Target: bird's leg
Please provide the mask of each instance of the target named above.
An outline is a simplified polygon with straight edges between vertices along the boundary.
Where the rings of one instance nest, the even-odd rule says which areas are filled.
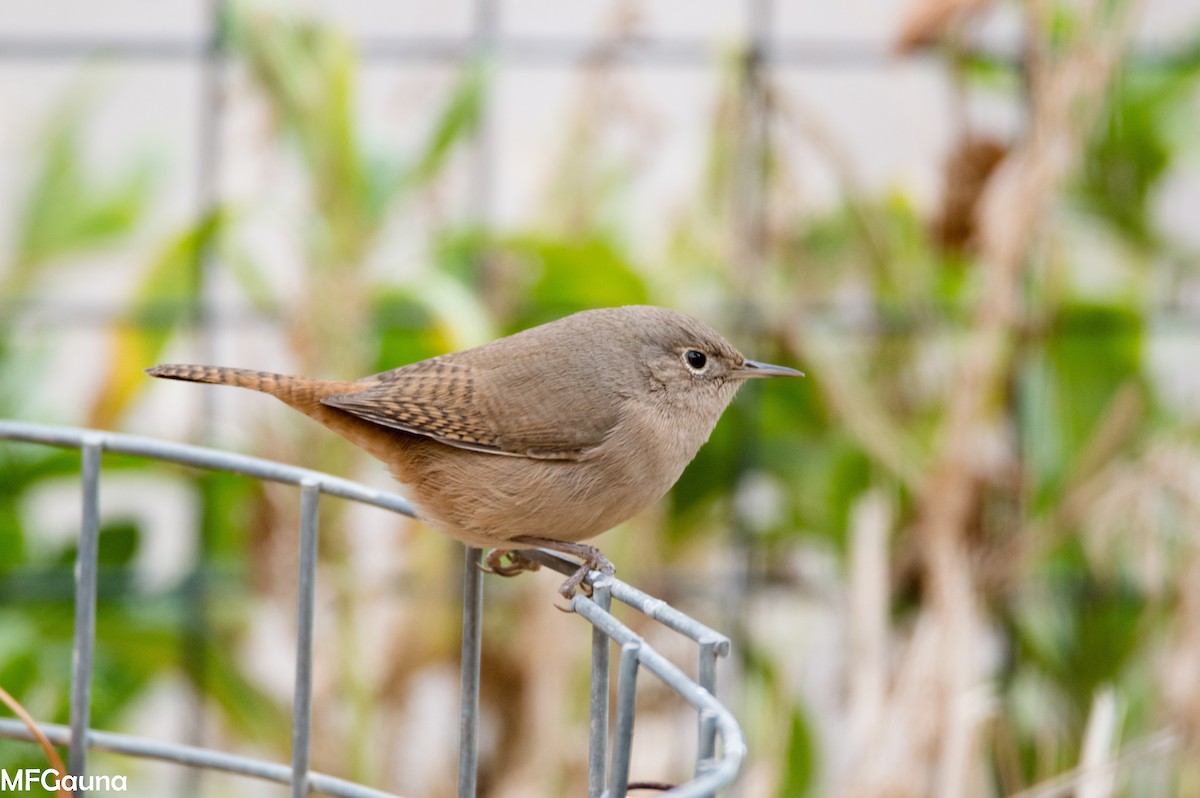
[[[571,599],[581,587],[589,571],[596,570],[606,575],[615,574],[615,567],[598,548],[586,544],[529,536],[519,536],[511,541],[561,552],[579,558],[582,562],[578,570],[559,587],[558,592],[566,598]]]
[[[526,571],[536,571],[540,569],[540,564],[524,556],[519,550],[494,549],[486,556],[484,565],[477,566],[484,572],[504,577],[512,577]],[[508,563],[503,562],[507,556]]]

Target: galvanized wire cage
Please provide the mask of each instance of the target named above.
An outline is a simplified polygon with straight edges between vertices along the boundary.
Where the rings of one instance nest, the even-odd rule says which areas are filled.
[[[310,770],[312,675],[319,502],[323,493],[414,517],[412,506],[401,497],[322,473],[222,451],[114,433],[0,420],[0,439],[81,450],[82,508],[75,581],[75,614],[69,726],[42,724],[40,728],[54,744],[69,746],[68,773],[80,778],[86,774],[89,748],[291,785],[292,796],[319,794],[352,798],[381,798],[391,794]],[[300,538],[291,764],[276,763],[203,748],[92,729],[89,724],[97,594],[101,457],[105,450],[299,486]],[[729,639],[653,597],[613,577],[593,572],[589,577],[592,596],[576,595],[569,608],[592,625],[588,798],[625,796],[628,789],[637,680],[641,668],[651,672],[697,711],[698,744],[693,779],[666,792],[673,796],[712,796],[735,779],[746,754],[743,735],[733,715],[714,698],[718,659],[730,651]],[[481,550],[468,547],[465,562],[458,796],[475,796],[482,604]],[[614,599],[696,643],[698,661],[696,682],[609,612]],[[0,737],[33,741],[33,733],[20,721],[0,718]],[[619,645],[615,716],[610,736],[610,648]],[[570,574],[575,564],[551,552],[534,551],[531,556],[545,566]]]

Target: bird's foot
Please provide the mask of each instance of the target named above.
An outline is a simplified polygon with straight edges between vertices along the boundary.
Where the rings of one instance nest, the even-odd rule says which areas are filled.
[[[580,568],[558,587],[558,593],[568,600],[572,599],[581,589],[586,591],[588,595],[592,594],[592,590],[585,581],[591,571],[599,571],[607,577],[617,573],[617,569],[597,547],[564,540],[555,540],[551,538],[538,538],[532,535],[523,535],[508,541],[512,544],[519,544],[524,548],[546,548],[581,559]],[[534,562],[517,551],[510,551],[501,549],[487,555],[487,566],[495,572],[503,572],[498,569],[510,570],[517,560],[536,566]],[[507,553],[511,564],[506,565],[499,560]],[[531,568],[522,568],[512,572],[524,570],[535,570]]]
[[[558,593],[569,601],[579,592],[590,598],[593,592],[591,586],[584,581],[592,569],[588,564],[583,564],[567,579],[562,583],[558,589]]]
[[[597,549],[592,548],[592,553],[584,559],[580,566],[558,589],[559,594],[569,600],[578,592],[582,591],[586,595],[590,597],[592,593],[591,586],[584,581],[591,571],[595,570],[607,575],[615,574],[615,568],[609,560]]]
[[[584,590],[589,596],[591,591],[585,580],[591,571],[598,571],[605,575],[613,575],[616,571],[615,567],[597,547],[585,544],[531,536],[523,536],[511,539],[513,542],[560,552],[581,559],[580,567],[558,588],[559,594],[570,601],[580,590]]]
[[[512,577],[526,571],[536,571],[540,569],[540,564],[523,555],[519,550],[495,549],[488,553],[485,559],[485,563],[478,566],[483,572],[504,577]],[[504,562],[506,558],[508,562]]]

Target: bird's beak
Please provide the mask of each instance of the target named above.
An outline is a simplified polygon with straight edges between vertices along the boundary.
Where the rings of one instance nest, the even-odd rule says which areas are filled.
[[[804,373],[794,369],[782,366],[764,363],[746,359],[740,368],[732,372],[732,376],[743,379],[773,377],[779,376],[790,377],[805,377]]]

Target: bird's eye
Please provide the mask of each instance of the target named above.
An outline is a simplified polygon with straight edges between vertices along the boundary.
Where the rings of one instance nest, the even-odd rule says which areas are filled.
[[[687,350],[684,354],[684,358],[687,365],[694,371],[699,372],[703,370],[707,364],[707,357],[702,351],[694,350]]]

